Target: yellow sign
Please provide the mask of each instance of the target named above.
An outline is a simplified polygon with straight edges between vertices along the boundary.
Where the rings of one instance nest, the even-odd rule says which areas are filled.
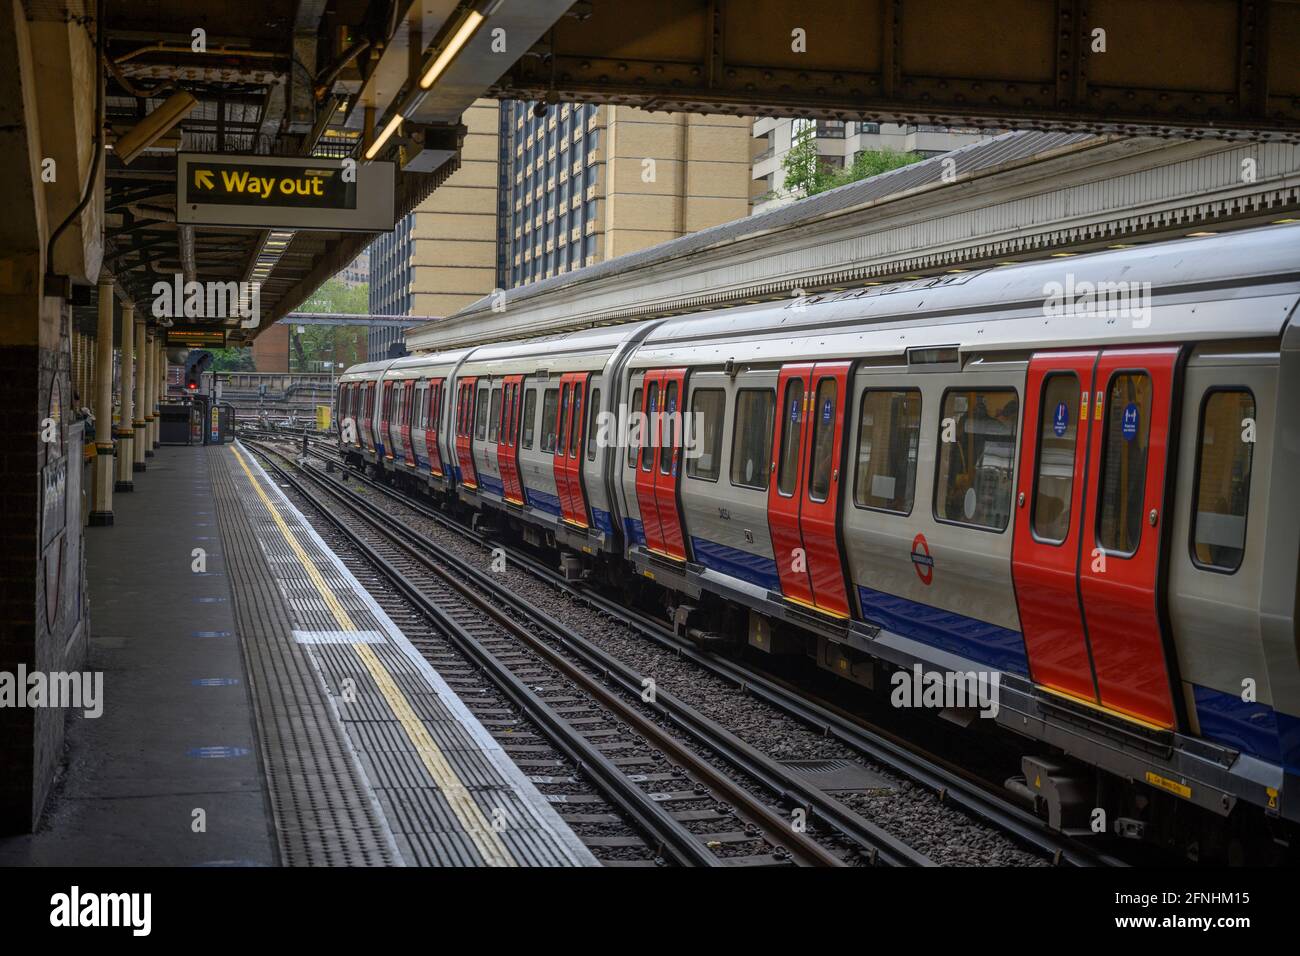
[[[1186,799],[1190,799],[1192,791],[1190,787],[1159,775],[1147,770],[1145,777],[1147,783],[1153,786],[1159,787]]]
[[[316,426],[319,431],[328,431],[331,426],[331,408],[327,405],[316,405]]]

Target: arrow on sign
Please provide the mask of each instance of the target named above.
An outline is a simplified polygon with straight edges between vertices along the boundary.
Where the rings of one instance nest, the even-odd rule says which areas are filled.
[[[214,189],[215,186],[211,171],[203,169],[195,169],[195,185],[204,187],[208,189]]]

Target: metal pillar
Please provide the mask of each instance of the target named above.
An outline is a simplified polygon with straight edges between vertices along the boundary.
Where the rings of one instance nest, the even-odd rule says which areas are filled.
[[[151,397],[152,420],[150,426],[151,443],[152,449],[158,449],[160,442],[160,427],[161,405],[167,395],[167,358],[163,338],[165,332],[159,328],[154,343],[154,354],[155,358],[153,384],[153,393]]]
[[[95,380],[96,454],[93,471],[93,504],[89,519],[90,526],[107,526],[113,524],[114,459],[113,430],[113,278],[101,278],[98,287],[98,322],[95,349]]]
[[[133,459],[135,401],[137,390],[135,383],[135,371],[136,361],[133,348],[134,310],[133,305],[125,304],[121,308],[120,389],[120,418],[114,431],[117,447],[115,458],[115,492],[133,492]]]
[[[146,445],[149,441],[148,424],[146,413],[151,394],[149,388],[152,378],[150,371],[152,367],[152,349],[147,340],[147,330],[145,321],[143,317],[135,319],[134,328],[134,336],[136,361],[135,399],[132,426],[134,436],[133,445],[133,472],[142,472],[146,470]]]

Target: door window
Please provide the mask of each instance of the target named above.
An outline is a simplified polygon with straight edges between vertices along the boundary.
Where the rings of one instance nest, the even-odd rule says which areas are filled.
[[[1064,542],[1069,532],[1078,430],[1079,380],[1073,372],[1049,374],[1044,381],[1039,413],[1038,455],[1031,526],[1034,536],[1041,541],[1058,544]]]
[[[1116,555],[1131,555],[1137,551],[1142,532],[1152,396],[1151,379],[1145,372],[1119,372],[1112,377],[1108,390],[1102,453],[1097,536],[1100,546]]]
[[[794,378],[787,383],[785,399],[783,403],[782,434],[778,470],[778,492],[788,497],[793,494],[796,480],[805,389],[803,379]]]
[[[815,402],[813,406],[813,430],[808,491],[810,500],[821,502],[828,498],[834,464],[833,460],[834,438],[837,414],[838,384],[834,378],[822,378],[817,386]]]

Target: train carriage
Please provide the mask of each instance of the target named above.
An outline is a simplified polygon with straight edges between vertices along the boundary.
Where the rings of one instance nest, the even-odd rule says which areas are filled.
[[[1046,745],[1060,760],[1037,756],[1037,797],[1053,799],[1041,780],[1082,764],[1224,816],[1241,800],[1272,816],[1300,820],[1300,800],[1284,797],[1300,766],[1300,667],[1295,623],[1300,511],[1283,489],[1300,467],[1295,415],[1300,410],[1299,227],[1278,227],[877,286],[472,351],[451,378],[464,391],[461,493],[472,506],[510,510],[523,527],[570,553],[621,552],[628,577],[655,582],[678,628],[693,635],[737,638],[764,652],[802,652],[840,676],[878,688],[900,671],[943,676],[978,674],[999,688],[996,724]],[[593,417],[600,409],[631,412],[605,448]],[[386,370],[358,369],[361,400]]]

